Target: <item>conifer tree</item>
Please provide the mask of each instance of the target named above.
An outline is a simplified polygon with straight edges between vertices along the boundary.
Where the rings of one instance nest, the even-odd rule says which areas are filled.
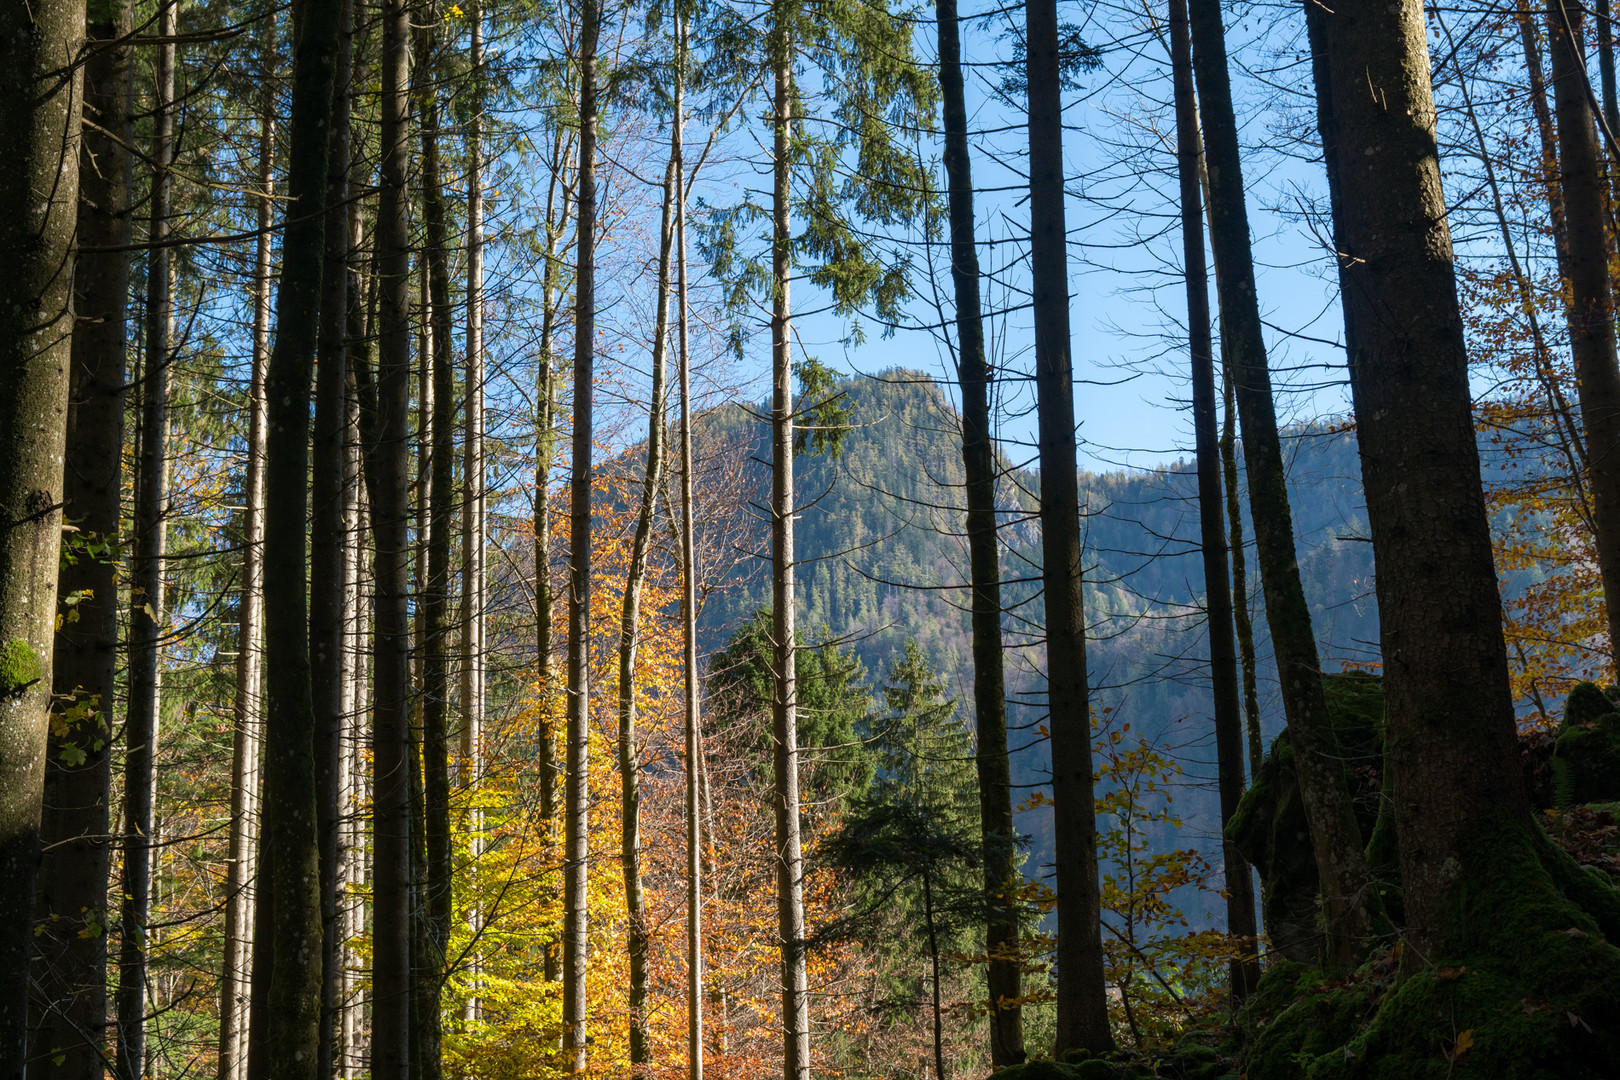
[[[75,530],[76,553],[63,560],[57,594],[65,619],[57,634],[53,675],[59,722],[51,735],[41,831],[44,854],[41,866],[31,1062],[48,1062],[49,1075],[66,1080],[100,1080],[103,1073],[106,1019],[111,748],[118,662],[119,560],[131,227],[133,122],[129,105],[132,51],[125,38],[133,23],[133,5],[121,0],[89,14],[84,85],[86,125],[79,148],[78,240],[80,247],[110,248],[104,252],[80,252],[76,265],[70,406],[63,487],[64,518]]]

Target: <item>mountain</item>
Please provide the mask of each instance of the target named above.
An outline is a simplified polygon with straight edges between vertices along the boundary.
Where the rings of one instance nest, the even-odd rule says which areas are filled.
[[[840,453],[798,456],[797,604],[801,646],[834,640],[859,657],[875,684],[914,637],[967,711],[971,709],[972,672],[958,415],[924,374],[895,370],[840,385],[853,414]],[[1096,714],[1101,725],[1122,725],[1174,756],[1185,772],[1175,801],[1186,828],[1169,843],[1217,851],[1218,818],[1195,483],[1190,462],[1157,469],[1082,475],[1087,565],[1087,612],[1092,628],[1088,664]],[[1379,635],[1372,560],[1353,434],[1303,428],[1285,434],[1301,574],[1313,613],[1325,670],[1377,660]],[[1030,791],[1047,782],[1049,758],[1038,730],[1044,715],[1039,529],[1034,513],[1037,474],[1008,465],[999,486],[1011,734],[1015,783]],[[707,416],[704,443],[731,442],[747,448],[746,497],[766,506],[769,489],[769,432],[757,409],[735,406]],[[709,597],[701,628],[711,648],[770,601],[769,569],[754,558],[738,568],[731,586]],[[1256,628],[1263,726],[1269,739],[1283,724],[1251,548],[1248,573]],[[1052,846],[1048,811],[1038,808],[1021,814],[1019,827],[1032,836],[1029,874],[1049,870]],[[759,515],[750,541],[755,551],[769,553],[767,527]]]

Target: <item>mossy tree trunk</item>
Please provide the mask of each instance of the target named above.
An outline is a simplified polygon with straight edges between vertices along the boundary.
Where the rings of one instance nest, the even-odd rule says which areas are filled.
[[[1222,320],[1223,351],[1228,359],[1241,427],[1259,569],[1286,713],[1320,877],[1327,920],[1327,954],[1336,964],[1350,965],[1370,933],[1369,890],[1360,838],[1341,764],[1336,757],[1311,617],[1300,578],[1286,480],[1258,302],[1220,0],[1190,0],[1190,18],[1194,65],[1210,186],[1209,218]]]
[[[46,1076],[68,1080],[102,1080],[105,1054],[111,754],[110,750],[119,649],[117,544],[120,536],[131,224],[131,46],[122,39],[134,25],[132,4],[119,0],[89,14],[84,89],[85,126],[79,150],[78,256],[74,279],[76,316],[72,334],[72,382],[63,486],[64,518],[91,547],[62,565],[57,596],[67,617],[56,636],[53,681],[63,725],[50,738],[41,831],[44,852],[39,881],[37,954],[30,1059]]]
[[[1047,687],[1056,845],[1057,941],[1056,1054],[1081,1048],[1095,1052],[1113,1048],[1104,980],[1091,749],[1091,727],[1086,660],[1080,517],[1069,316],[1059,32],[1055,0],[1025,0],[1030,167],[1031,249],[1040,479],[1040,510],[1046,626]]]
[[[1201,142],[1199,138],[1186,0],[1171,0],[1169,14],[1183,242],[1183,271],[1186,281],[1196,467],[1214,718],[1222,825],[1232,819],[1244,791],[1243,719],[1239,697],[1237,653],[1224,524],[1221,460],[1217,434],[1213,336],[1209,303],[1200,172]],[[1242,1001],[1254,988],[1259,976],[1258,937],[1251,870],[1229,838],[1222,843],[1228,931],[1241,941],[1242,959],[1232,960],[1229,971],[1233,1001]]]
[[[1508,820],[1516,828],[1533,829],[1518,759],[1500,607],[1480,478],[1452,248],[1441,187],[1423,7],[1412,0],[1335,15],[1315,3],[1306,5],[1332,203],[1353,398],[1377,576],[1388,721],[1385,762],[1399,841],[1410,967],[1448,936],[1448,895],[1468,864],[1463,849],[1476,822]]]
[[[51,690],[63,493],[62,482],[73,324],[74,231],[78,205],[82,69],[74,65],[86,31],[83,0],[45,5],[10,5],[0,17],[0,206],[0,249],[8,254],[7,272],[0,276],[0,1080],[21,1080],[26,1054],[30,960]]]
[[[993,372],[986,352],[974,218],[974,197],[956,0],[935,0],[949,212],[952,277],[956,305],[957,375],[962,405],[962,450],[965,477],[966,525],[970,564],[973,677],[986,922],[987,982],[991,1063],[999,1068],[1021,1063],[1025,1057],[1021,1004],[1021,964],[1014,955],[1019,932],[1019,913],[1012,899],[1019,875],[1016,865],[1017,841],[1013,819],[1003,662],[1001,585],[995,499],[996,468],[990,400]]]

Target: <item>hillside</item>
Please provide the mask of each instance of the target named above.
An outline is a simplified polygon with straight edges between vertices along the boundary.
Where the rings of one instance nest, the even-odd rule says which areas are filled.
[[[799,457],[798,610],[802,644],[839,640],[861,659],[871,679],[878,679],[913,637],[956,691],[960,708],[971,708],[972,678],[961,489],[962,473],[955,414],[939,390],[918,374],[895,371],[843,385],[855,413],[840,456]],[[1200,607],[1203,587],[1191,466],[1083,476],[1087,520],[1088,614],[1094,630],[1088,659],[1097,712],[1173,752],[1184,769],[1185,791],[1176,799],[1188,831],[1177,843],[1212,848],[1216,808],[1206,651]],[[1305,590],[1314,612],[1323,661],[1328,670],[1377,659],[1378,623],[1354,437],[1311,431],[1289,437],[1291,490]],[[1045,783],[1048,761],[1037,728],[1044,718],[1042,652],[1032,630],[1044,623],[1039,590],[1039,529],[1031,517],[1035,474],[1009,468],[1001,485],[1007,641],[1015,781],[1031,787]],[[712,647],[769,600],[769,582],[758,567],[744,566],[733,586],[712,596],[703,614],[703,631]],[[766,426],[739,407],[709,418],[709,438],[752,440],[751,497],[763,503],[768,489]],[[1257,617],[1262,709],[1268,737],[1282,725],[1263,617]],[[1048,815],[1036,809],[1022,814],[1020,826],[1032,836],[1031,874],[1050,861]],[[1252,603],[1260,607],[1250,552]]]

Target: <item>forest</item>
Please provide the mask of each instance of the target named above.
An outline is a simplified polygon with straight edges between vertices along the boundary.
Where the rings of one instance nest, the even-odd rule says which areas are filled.
[[[1610,4],[1166,0],[459,0],[32,0],[0,11],[0,400],[0,1080],[704,1080],[1324,1080],[1602,1080],[1620,1075],[1620,609],[1620,106]]]

